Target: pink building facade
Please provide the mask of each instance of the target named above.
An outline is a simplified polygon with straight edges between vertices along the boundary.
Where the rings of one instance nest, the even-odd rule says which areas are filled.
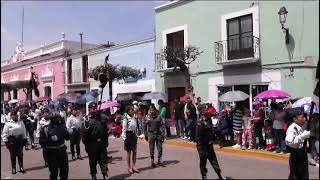
[[[81,46],[79,42],[69,41],[62,39],[62,40],[33,50],[25,53],[23,59],[15,60],[10,59],[6,62],[1,62],[1,83],[5,83],[17,81],[22,80],[29,80],[32,72],[33,72],[38,76],[39,84],[38,88],[40,93],[40,97],[49,97],[54,100],[59,94],[64,93],[65,89],[65,83],[64,60],[68,54],[79,51]],[[27,97],[26,93],[21,89],[10,92],[11,99],[17,99],[21,101],[26,101]],[[9,92],[2,92],[1,101],[9,101]],[[84,48],[90,48],[96,46],[91,44],[84,44]],[[33,91],[32,97],[33,101],[37,99]]]

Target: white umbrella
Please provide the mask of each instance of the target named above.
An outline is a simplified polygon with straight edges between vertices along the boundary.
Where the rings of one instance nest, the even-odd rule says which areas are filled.
[[[8,102],[10,104],[18,103],[20,101],[16,99],[13,99]]]
[[[167,94],[166,94],[162,92],[150,92],[152,93],[147,93],[140,99],[143,100],[148,100],[157,99],[161,99],[165,100],[169,98],[168,97]]]
[[[241,91],[230,91],[224,94],[219,97],[219,101],[224,102],[236,102],[245,100],[249,98],[249,95]]]
[[[292,107],[294,108],[298,107],[302,107],[304,108],[304,112],[306,113],[310,113],[311,107],[312,98],[310,97],[305,97],[301,99],[300,99],[294,103],[293,103]],[[313,113],[319,113],[319,107],[316,103],[313,110]]]

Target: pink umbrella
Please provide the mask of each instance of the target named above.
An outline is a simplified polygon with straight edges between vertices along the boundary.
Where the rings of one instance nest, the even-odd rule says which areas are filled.
[[[268,90],[266,91],[265,91],[259,94],[255,97],[253,98],[256,99],[264,99],[262,100],[269,99],[282,99],[290,97],[291,96],[287,93],[283,91],[279,90]]]
[[[98,109],[102,110],[117,106],[119,106],[119,102],[118,104],[116,101],[110,101],[102,103],[99,107],[98,105]]]

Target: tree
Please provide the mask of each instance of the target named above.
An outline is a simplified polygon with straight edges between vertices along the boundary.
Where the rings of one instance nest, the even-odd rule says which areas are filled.
[[[132,67],[122,66],[118,65],[120,64],[114,65],[111,64],[107,63],[109,64],[104,64],[96,67],[92,69],[89,73],[89,77],[92,78],[97,81],[98,80],[102,81],[101,80],[101,78],[106,78],[105,81],[108,82],[109,82],[109,95],[111,101],[112,99],[112,82],[115,80],[119,80],[131,77],[135,78],[136,77],[139,75],[139,70],[131,68]],[[100,87],[104,86],[105,84]]]
[[[189,46],[182,49],[183,48],[178,48],[166,47],[163,51],[164,59],[162,60],[166,60],[168,64],[172,65],[174,69],[174,71],[180,71],[184,73],[185,74],[186,88],[186,93],[188,94],[192,94],[193,92],[193,87],[191,83],[190,72],[190,71],[189,67],[191,63],[195,61],[200,54],[204,52],[200,50],[200,48],[193,46]]]

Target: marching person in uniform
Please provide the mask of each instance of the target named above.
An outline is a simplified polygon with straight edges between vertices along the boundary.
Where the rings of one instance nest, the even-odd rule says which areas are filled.
[[[34,122],[34,118],[31,118],[29,115],[29,106],[26,104],[21,106],[22,110],[20,116],[20,120],[24,122],[25,127],[30,139],[31,148],[33,149],[37,146],[34,143],[34,127],[33,125],[35,121]],[[30,150],[29,149],[26,144],[25,148],[26,150]]]
[[[17,112],[18,111],[15,110],[11,111],[11,120],[5,123],[3,130],[2,139],[4,142],[10,153],[11,162],[12,168],[12,174],[16,174],[16,156],[18,159],[18,161],[20,172],[25,173],[25,171],[23,165],[23,146],[27,143],[26,130],[24,123],[22,121],[18,121],[18,117]]]
[[[67,119],[66,124],[66,126],[69,132],[71,133],[70,138],[70,148],[72,156],[72,160],[76,160],[74,149],[74,146],[76,146],[77,155],[77,159],[81,159],[82,161],[82,158],[80,154],[80,150],[81,132],[82,122],[80,118],[77,117],[77,109],[74,107],[72,107],[71,114]]]
[[[127,159],[128,171],[130,174],[133,173],[139,173],[139,171],[135,168],[137,153],[137,144],[139,124],[136,118],[134,118],[134,108],[132,105],[128,105],[130,106],[127,106],[125,112],[123,116],[123,128],[121,136],[124,141],[124,149],[127,153]]]
[[[97,168],[96,170],[97,163],[99,163],[103,177],[105,180],[107,176],[108,178],[107,155],[107,145],[108,134],[106,130],[105,124],[103,124],[100,120],[100,116],[98,116],[97,109],[97,104],[93,102],[92,101],[89,105],[89,116],[86,117],[85,120],[82,140],[85,146],[85,149],[88,154],[89,159],[90,173],[92,177],[92,179],[97,179],[96,175],[97,173]]]
[[[293,123],[289,126],[287,131],[285,140],[286,144],[290,147],[290,156],[289,161],[290,173],[288,179],[309,179],[308,164],[307,151],[305,146],[304,145],[304,141],[308,138],[310,137],[310,131],[303,129],[303,126],[305,122],[304,112],[303,108],[293,108],[288,112],[290,117],[293,119]]]
[[[43,130],[43,128],[48,126],[50,124],[49,115],[48,117],[49,113],[49,109],[47,108],[43,108],[42,111],[42,117],[40,121],[38,121],[38,123],[36,133],[36,137],[39,138],[40,138],[40,132],[42,128]],[[45,144],[40,144],[42,148],[42,152],[44,161],[45,163],[45,167],[48,167],[47,150],[45,146]]]
[[[151,161],[151,165],[152,167],[156,167],[156,165],[154,162],[154,154],[155,144],[156,144],[158,152],[158,165],[160,166],[164,166],[161,161],[162,153],[162,144],[164,141],[165,134],[166,128],[164,122],[164,120],[159,116],[157,111],[156,109],[151,107],[149,110],[149,116],[147,119],[147,121],[144,128],[145,136],[146,141],[149,141],[149,145]]]
[[[47,126],[43,127],[40,131],[40,135],[39,142],[43,147],[44,145],[47,152],[48,163],[50,174],[50,179],[57,179],[59,173],[60,180],[61,179],[68,179],[68,169],[69,171],[68,163],[67,148],[65,144],[65,140],[69,140],[70,138],[69,132],[68,132],[63,120],[61,116],[56,112],[51,112],[49,116],[50,123]]]
[[[196,126],[196,142],[197,150],[199,154],[200,162],[200,169],[202,177],[202,179],[207,179],[206,172],[207,174],[207,170],[206,165],[208,159],[209,161],[213,167],[219,178],[220,179],[225,179],[221,174],[221,170],[218,163],[214,149],[213,150],[214,134],[213,127],[209,111],[208,113],[207,105],[200,105],[198,108],[200,114],[200,118]]]

